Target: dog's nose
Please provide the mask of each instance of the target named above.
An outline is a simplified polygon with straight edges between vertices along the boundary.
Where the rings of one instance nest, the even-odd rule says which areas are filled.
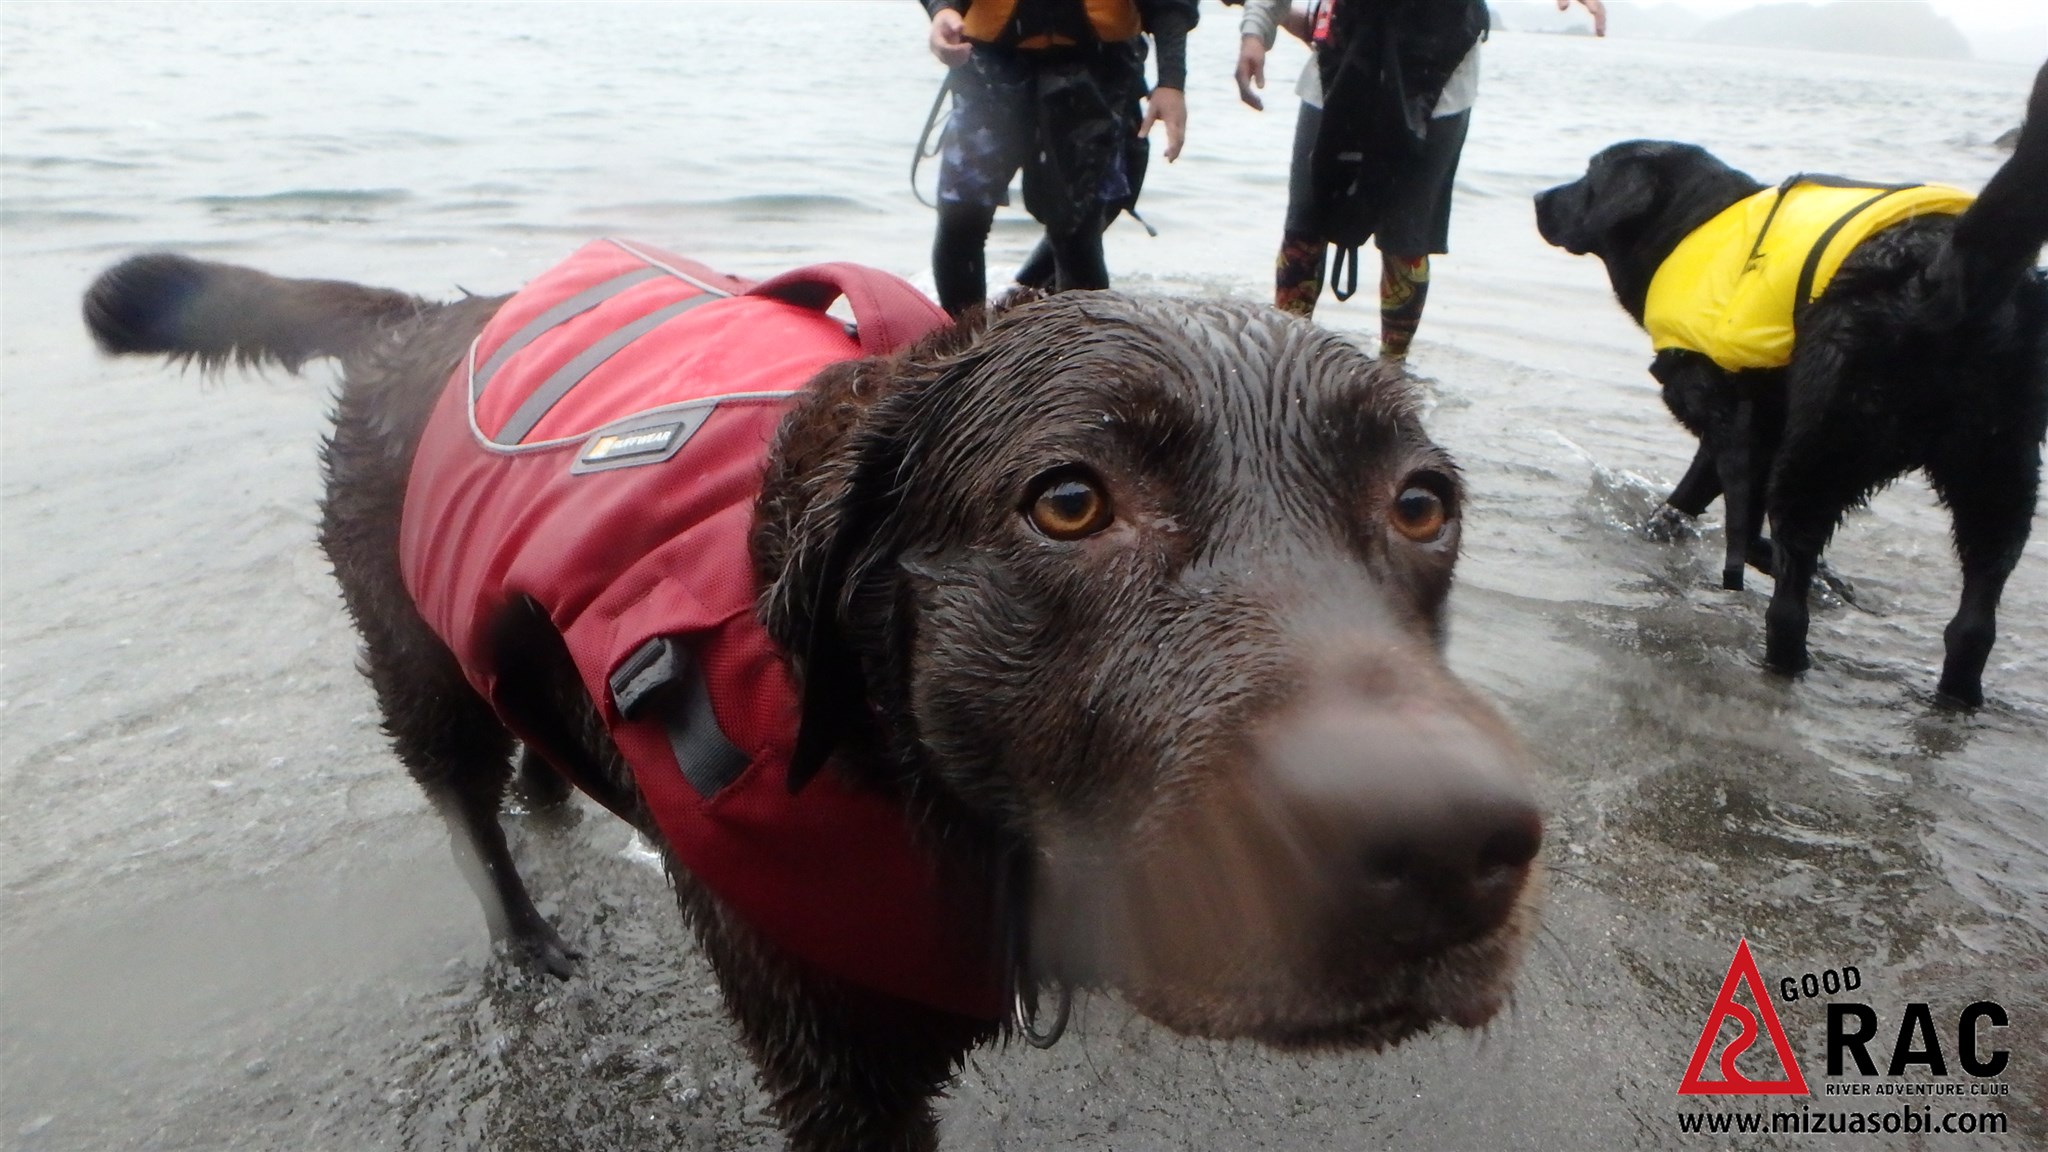
[[[1284,813],[1316,883],[1336,944],[1345,951],[1396,960],[1427,956],[1481,937],[1501,926],[1512,914],[1541,844],[1544,820],[1520,772],[1518,751],[1490,720],[1406,701],[1353,700],[1323,702],[1304,713],[1269,745],[1267,759]]]
[[[1534,198],[1536,220],[1539,234],[1547,243],[1558,244],[1554,234],[1552,204],[1560,188],[1553,187],[1538,193]]]

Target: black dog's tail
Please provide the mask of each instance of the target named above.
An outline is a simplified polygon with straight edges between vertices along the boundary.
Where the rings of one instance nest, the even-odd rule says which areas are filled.
[[[1952,266],[1963,307],[1973,312],[2003,296],[2038,262],[2043,245],[2048,243],[2048,65],[2044,65],[2035,80],[2015,153],[1992,178],[1972,206],[1960,218],[1951,239]]]
[[[346,357],[369,346],[393,326],[435,306],[403,293],[339,281],[284,279],[252,269],[161,253],[134,256],[103,272],[84,296],[84,319],[98,347],[110,354],[163,354],[180,359],[195,359],[209,370],[232,362],[250,366],[272,360],[294,371],[308,359],[326,356]]]

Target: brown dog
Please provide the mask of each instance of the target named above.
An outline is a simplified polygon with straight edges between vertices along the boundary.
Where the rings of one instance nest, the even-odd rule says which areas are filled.
[[[958,922],[1025,1002],[1043,985],[1111,988],[1171,1030],[1296,1047],[1382,1047],[1444,1022],[1478,1027],[1503,1004],[1531,928],[1540,822],[1517,744],[1495,712],[1449,674],[1440,656],[1464,500],[1456,467],[1421,431],[1409,389],[1342,340],[1261,306],[1071,293],[971,317],[893,354],[827,366],[789,406],[768,457],[751,540],[761,619],[815,714],[836,716],[837,773],[901,807],[957,887],[994,914]],[[86,297],[87,324],[106,351],[252,363],[337,356],[344,366],[321,537],[366,643],[365,663],[397,750],[445,818],[498,940],[528,966],[566,975],[575,955],[533,909],[496,822],[514,741],[417,610],[399,575],[400,508],[428,414],[503,297],[434,304],[394,292],[151,255],[109,269]],[[780,949],[681,866],[669,848],[680,903],[707,953],[796,1149],[928,1149],[936,1142],[931,1100],[972,1047],[1003,1030],[1004,1021],[943,1011],[820,974]],[[554,764],[657,839],[657,828],[557,634],[538,618],[506,622],[501,673],[517,678],[525,728],[559,734]],[[561,787],[531,753],[520,767],[530,788]]]

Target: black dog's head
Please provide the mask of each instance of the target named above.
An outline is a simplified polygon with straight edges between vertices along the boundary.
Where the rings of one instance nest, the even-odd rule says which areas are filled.
[[[1479,1025],[1502,1003],[1529,929],[1533,862],[1542,832],[1518,746],[1495,712],[1447,672],[1440,651],[1465,499],[1455,465],[1422,431],[1407,384],[1338,338],[1264,307],[1072,293],[1021,305],[904,354],[830,369],[783,427],[764,493],[756,542],[769,630],[790,653],[805,691],[805,763],[829,746],[973,834],[1009,843],[1029,865],[1029,950],[1037,971],[1118,988],[1146,1014],[1185,1032],[1296,1044],[1387,1044],[1443,1019]]]
[[[1593,156],[1582,178],[1538,193],[1535,198],[1538,231],[1547,242],[1574,254],[1597,254],[1606,264],[1618,296],[1633,315],[1639,316],[1650,277],[1684,236],[1731,205],[1764,186],[1695,145],[1672,142],[1638,140],[1612,145]]]

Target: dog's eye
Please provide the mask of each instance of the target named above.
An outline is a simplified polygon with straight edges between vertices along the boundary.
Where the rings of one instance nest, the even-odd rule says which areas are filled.
[[[1067,472],[1055,476],[1042,484],[1028,509],[1028,515],[1039,531],[1056,540],[1073,540],[1097,533],[1108,527],[1114,516],[1108,495],[1090,477]]]
[[[1423,486],[1411,484],[1400,493],[1391,506],[1389,516],[1394,527],[1402,535],[1410,540],[1422,543],[1432,542],[1441,535],[1449,516],[1445,502],[1439,494]]]

